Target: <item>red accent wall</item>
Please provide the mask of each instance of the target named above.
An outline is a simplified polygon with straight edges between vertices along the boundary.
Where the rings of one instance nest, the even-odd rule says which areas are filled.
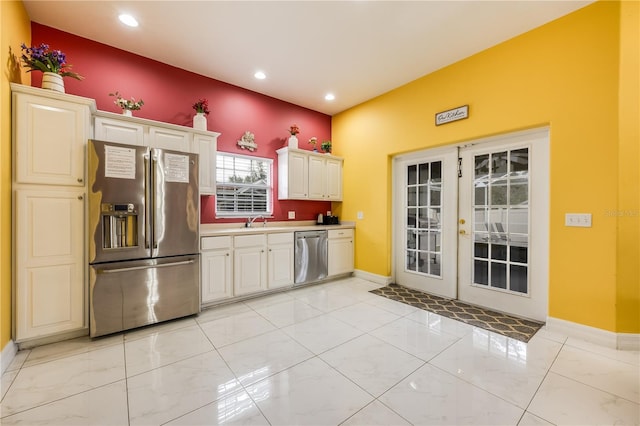
[[[318,201],[277,201],[277,155],[275,151],[283,146],[288,136],[288,127],[295,123],[300,127],[299,141],[301,149],[312,149],[306,142],[310,137],[315,136],[321,141],[331,138],[331,117],[327,115],[159,62],[46,26],[32,22],[32,44],[48,43],[50,47],[64,52],[73,70],[85,78],[81,81],[65,77],[65,88],[67,93],[95,99],[99,110],[121,112],[108,94],[118,90],[124,98],[143,99],[145,103],[141,110],[134,112],[134,116],[191,127],[194,111],[191,106],[202,97],[208,99],[211,112],[208,118],[208,129],[222,134],[218,139],[218,151],[252,155],[274,159],[274,220],[287,220],[289,210],[296,211],[296,220],[311,220],[331,209],[331,203]],[[215,219],[215,200],[213,196],[201,196],[201,223],[239,222],[239,219]],[[236,142],[246,131],[253,132],[259,147],[254,153],[237,147]],[[32,72],[32,86],[39,87],[41,83],[42,73]]]

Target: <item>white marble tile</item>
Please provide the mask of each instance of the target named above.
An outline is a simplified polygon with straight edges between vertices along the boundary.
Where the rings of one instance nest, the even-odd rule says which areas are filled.
[[[268,422],[259,410],[249,395],[246,392],[242,391],[206,405],[165,424],[165,425],[180,426],[232,425],[261,426],[269,426]]]
[[[144,338],[162,333],[196,325],[195,317],[186,317],[188,318],[183,318],[147,326],[127,331],[124,335],[125,341],[129,341]]]
[[[343,426],[411,426],[407,421],[380,402],[375,400],[340,425]]]
[[[561,348],[560,343],[544,339],[540,339],[526,343],[484,330],[476,328],[472,333],[465,336],[430,361],[430,363],[441,369],[500,397],[524,409],[526,408]]]
[[[160,424],[177,418],[194,410],[241,390],[241,386],[220,356],[216,351],[212,351],[144,373],[128,379],[130,425],[149,424]]]
[[[604,391],[627,399],[636,403],[640,403],[640,366],[619,361],[597,354],[565,345],[551,368],[551,371]]]
[[[291,298],[288,300],[275,304],[273,304],[255,309],[260,315],[279,328],[285,327],[323,314],[323,312],[313,307],[298,299]]]
[[[377,296],[377,298],[366,301],[366,302],[383,309],[401,316],[405,316],[412,313],[417,311],[421,311],[421,309],[393,300],[381,296]]]
[[[373,398],[357,386],[316,357],[311,359],[266,379],[246,387],[247,392],[249,393],[269,422],[274,425],[312,424],[321,425],[337,425],[348,418],[370,402]]]
[[[431,312],[419,309],[405,316],[405,318],[415,321],[432,329],[440,332],[444,332],[450,334],[460,337],[467,335],[473,331],[474,327],[468,324]]]
[[[359,300],[343,291],[323,288],[313,292],[310,292],[297,298],[317,309],[318,309],[324,312],[328,312],[354,304],[359,303]]]
[[[217,349],[218,348],[277,329],[271,323],[254,311],[249,311],[202,323],[200,325],[202,329]]]
[[[0,406],[2,415],[12,414],[49,402],[69,396],[116,381],[124,379],[125,373],[123,345],[115,345],[96,350],[43,363],[21,369],[10,388]]]
[[[565,425],[640,425],[640,405],[557,374],[550,371],[527,410],[537,416],[554,424]]]
[[[206,308],[201,311],[196,318],[196,321],[201,324],[208,322],[251,311],[251,309],[245,304],[241,302],[236,303],[228,304]]]
[[[430,365],[426,364],[379,398],[380,401],[414,425],[449,425],[468,424],[491,425],[514,425],[521,417],[523,410],[487,392],[457,378]]]
[[[5,426],[16,425],[75,425],[79,426],[96,425],[128,425],[128,418],[126,385],[124,380],[116,382],[65,398],[10,416],[2,418],[1,424]]]
[[[0,400],[2,400],[13,382],[19,371],[20,370],[11,370],[13,371],[8,371],[3,374],[0,381]]]
[[[365,303],[358,303],[330,312],[330,315],[355,327],[363,331],[370,331],[389,323],[401,317],[400,316],[372,305]]]
[[[375,397],[379,396],[425,363],[423,361],[389,344],[369,335],[363,335],[355,339],[341,345],[320,355],[321,358]]]
[[[215,349],[198,325],[188,327],[150,335],[146,337],[126,342],[125,347],[127,376],[129,377],[196,355]]]
[[[341,344],[364,333],[356,328],[325,314],[281,329],[287,334],[293,338],[298,342],[316,354],[318,354]]]
[[[605,357],[637,366],[640,365],[640,351],[622,350],[618,350],[599,345],[579,339],[573,338],[568,338],[566,342],[567,346],[583,349],[589,352],[592,352]]]
[[[121,345],[123,341],[123,334],[116,334],[116,335],[101,337],[93,339],[87,336],[64,341],[45,345],[32,348],[30,353],[23,366],[30,366],[49,361],[87,352],[98,349],[114,345]]]
[[[315,355],[280,330],[276,330],[223,347],[218,351],[243,385],[254,383],[314,356]]]
[[[432,358],[459,339],[459,338],[453,335],[441,332],[405,318],[401,318],[395,321],[370,332],[370,334],[411,354],[426,361]]]
[[[548,330],[546,325],[540,328],[535,334],[532,338],[540,338],[540,337],[559,342],[560,343],[565,343],[567,340],[567,336],[561,333],[556,332]]]
[[[16,371],[20,369],[28,358],[31,352],[30,348],[25,350],[21,350],[16,353],[13,359],[10,364],[4,372]]]
[[[245,300],[244,303],[252,309],[257,310],[264,307],[275,304],[287,301],[294,299],[291,295],[285,292],[280,292],[282,293],[277,293],[263,296],[251,299]]]
[[[553,426],[553,424],[539,417],[534,415],[529,412],[525,412],[519,422],[517,426]]]

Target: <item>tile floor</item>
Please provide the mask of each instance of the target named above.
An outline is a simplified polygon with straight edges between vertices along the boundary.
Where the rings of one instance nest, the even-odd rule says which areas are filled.
[[[536,425],[640,424],[640,353],[611,350],[541,330],[527,344],[368,293],[378,286],[355,277],[203,311],[201,315],[94,340],[86,338],[20,351],[2,378],[1,425],[195,425],[214,424],[275,425],[390,425],[427,424]]]

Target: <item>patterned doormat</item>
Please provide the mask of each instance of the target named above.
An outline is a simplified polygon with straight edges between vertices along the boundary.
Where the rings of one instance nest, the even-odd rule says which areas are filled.
[[[397,284],[389,284],[388,286],[369,291],[372,293],[428,311],[509,337],[527,343],[544,324],[535,321],[527,320],[467,304],[459,301],[428,294],[401,286]]]

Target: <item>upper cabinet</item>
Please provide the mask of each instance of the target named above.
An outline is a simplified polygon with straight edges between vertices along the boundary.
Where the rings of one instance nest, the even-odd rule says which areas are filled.
[[[343,161],[340,157],[284,147],[278,150],[278,199],[312,200],[337,201],[342,201],[342,169]]]
[[[15,160],[14,173],[14,183],[55,185],[84,186],[85,145],[91,134],[90,117],[95,104],[93,100],[19,85],[12,85],[13,96],[13,140]]]
[[[199,154],[200,188],[200,194],[215,194],[215,160],[217,140],[220,133],[193,129],[186,127],[133,117],[129,117],[108,112],[98,111],[94,119],[94,138],[98,140],[134,145],[147,146],[151,147]]]

